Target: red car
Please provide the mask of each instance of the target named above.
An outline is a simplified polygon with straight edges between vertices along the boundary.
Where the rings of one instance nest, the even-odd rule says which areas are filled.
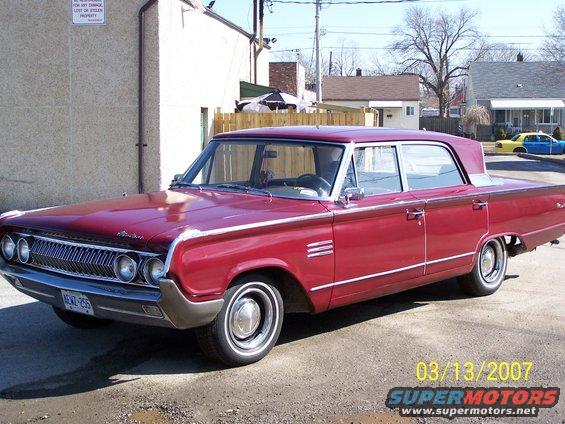
[[[347,127],[287,127],[240,131],[216,136],[190,168],[174,180],[169,190],[33,211],[6,213],[0,219],[1,252],[0,273],[18,290],[53,306],[55,313],[67,324],[82,328],[101,326],[115,320],[185,329],[195,327],[201,348],[211,357],[229,365],[247,364],[263,358],[277,341],[285,313],[306,312],[313,313],[455,277],[470,296],[492,295],[504,281],[508,257],[532,250],[565,234],[565,187],[520,180],[491,178],[486,174],[481,143],[434,132]]]

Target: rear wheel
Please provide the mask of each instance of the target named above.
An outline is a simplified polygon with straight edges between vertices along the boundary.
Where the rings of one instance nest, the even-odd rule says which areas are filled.
[[[503,239],[493,239],[485,243],[481,249],[479,257],[471,273],[460,277],[458,280],[460,285],[465,292],[473,296],[482,296],[489,295],[497,291],[505,278],[508,259],[508,255],[505,243]]]
[[[105,326],[110,324],[114,321],[94,317],[82,314],[69,311],[53,306],[53,309],[55,313],[62,321],[71,326],[76,328],[83,329],[91,329]]]
[[[224,298],[225,302],[219,314],[210,324],[196,329],[197,339],[202,350],[210,358],[229,366],[237,366],[249,364],[258,361],[268,354],[278,339],[282,325],[284,309],[281,295],[270,279],[265,276],[254,274],[240,279],[226,291]]]
[[[527,150],[523,147],[518,147],[513,150],[514,153],[527,153]]]

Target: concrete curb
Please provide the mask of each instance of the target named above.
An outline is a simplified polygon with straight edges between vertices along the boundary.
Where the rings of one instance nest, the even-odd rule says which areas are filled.
[[[535,160],[546,162],[554,163],[565,167],[565,159],[552,158],[548,158],[548,157],[525,153],[519,153],[517,156],[521,158]]]

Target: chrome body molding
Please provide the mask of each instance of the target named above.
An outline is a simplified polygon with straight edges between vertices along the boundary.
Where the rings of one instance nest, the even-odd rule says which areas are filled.
[[[373,274],[365,275],[345,280],[337,281],[338,282],[324,284],[317,286],[311,288],[310,291],[316,291],[337,286],[353,283],[369,279],[376,278],[397,273],[406,271],[420,267],[433,264],[449,261],[461,258],[468,256],[475,255],[475,251],[461,254],[444,258],[419,263],[405,267],[394,269]]]
[[[24,212],[19,210],[11,210],[13,211],[8,211],[1,214],[0,215],[0,219],[13,217],[18,216],[20,216],[24,214]]]
[[[536,230],[525,233],[521,236],[528,236],[542,232],[546,231],[550,231],[554,229],[559,229],[557,228],[564,227],[565,229],[565,223],[560,223],[550,226],[546,227]]]
[[[193,229],[187,230],[174,239],[169,248],[165,263],[165,274],[169,271],[175,249],[182,242],[192,239],[243,231],[251,229],[262,228],[266,227],[313,220],[333,217],[332,212],[324,212],[320,213],[268,221],[257,223],[245,224],[241,225],[215,229],[206,231],[201,231]]]
[[[142,324],[182,329],[197,327],[207,324],[213,320],[223,306],[223,299],[219,299],[200,302],[192,302],[186,298],[179,288],[172,280],[164,279],[159,280],[159,289],[151,289],[147,287],[129,285],[125,286],[117,283],[104,283],[93,279],[89,280],[43,272],[35,269],[7,262],[0,258],[0,274],[16,289],[39,300],[60,308],[64,308],[61,290],[75,291],[87,296],[93,308],[95,317]]]
[[[333,246],[333,240],[326,240],[307,244],[307,258],[313,258],[323,256],[330,255],[334,253]]]

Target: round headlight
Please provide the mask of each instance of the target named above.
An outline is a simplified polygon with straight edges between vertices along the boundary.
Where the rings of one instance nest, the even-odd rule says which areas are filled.
[[[23,263],[27,263],[30,259],[30,251],[29,244],[27,240],[23,238],[19,238],[17,245],[17,248],[18,260]]]
[[[158,284],[159,279],[163,278],[165,274],[165,265],[160,259],[156,258],[152,258],[147,260],[144,266],[143,272],[146,281],[152,284]]]
[[[16,245],[12,238],[8,235],[5,235],[2,239],[1,246],[2,254],[6,260],[10,260],[13,259],[16,251]]]
[[[136,278],[137,272],[137,264],[135,260],[129,256],[124,254],[120,254],[122,255],[117,256],[114,262],[114,270],[116,277],[122,281],[127,283],[131,282]]]

